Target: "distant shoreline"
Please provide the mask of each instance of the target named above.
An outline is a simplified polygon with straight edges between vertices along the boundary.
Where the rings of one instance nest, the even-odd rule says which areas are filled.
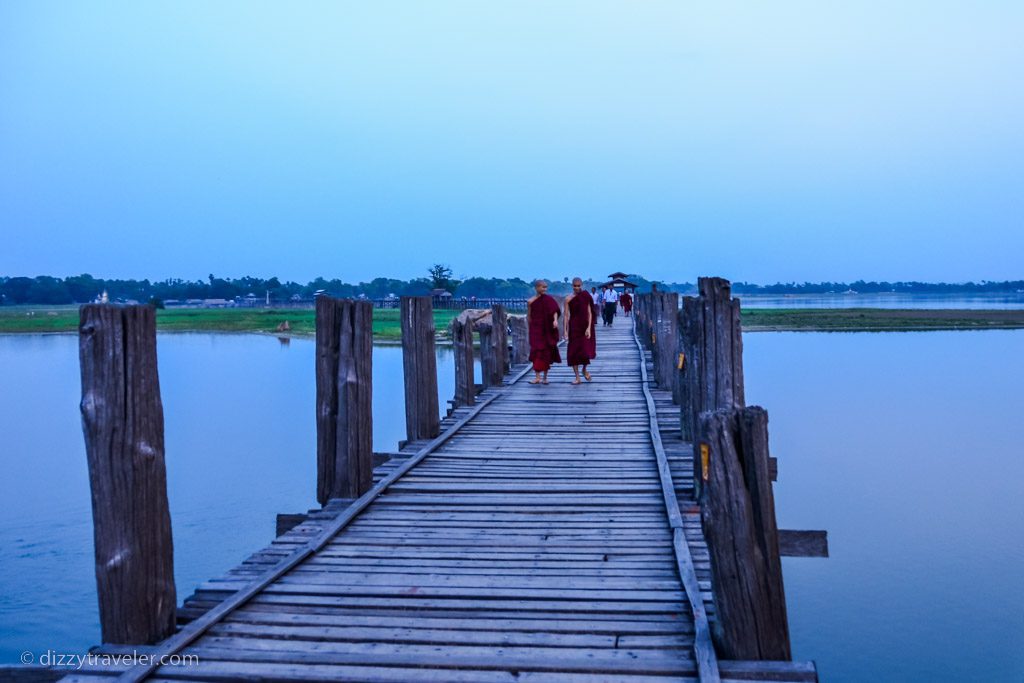
[[[824,332],[859,332],[1024,329],[1024,309],[937,309],[815,308],[811,309],[749,308],[742,311],[743,330],[750,332],[789,331]],[[253,333],[290,338],[307,338],[315,335],[315,311],[311,309],[168,309],[158,311],[157,322],[159,332]],[[78,312],[76,307],[0,307],[0,334],[68,334],[77,332]],[[376,309],[374,313],[374,341],[393,344],[401,339],[398,309]],[[458,311],[436,310],[435,326],[441,334]],[[289,330],[278,331],[278,326],[286,322]]]

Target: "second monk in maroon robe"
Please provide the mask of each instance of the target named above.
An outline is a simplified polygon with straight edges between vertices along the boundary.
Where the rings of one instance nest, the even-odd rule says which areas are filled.
[[[588,365],[591,359],[596,358],[596,322],[593,315],[594,302],[589,292],[583,290],[578,293],[574,294],[568,303],[569,315],[567,362],[570,366]],[[590,328],[590,334],[588,339],[586,333],[588,323]]]

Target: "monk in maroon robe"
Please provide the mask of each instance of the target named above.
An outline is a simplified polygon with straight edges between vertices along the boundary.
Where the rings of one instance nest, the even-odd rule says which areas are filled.
[[[567,298],[565,306],[566,336],[568,341],[567,352],[567,362],[573,369],[575,377],[572,384],[580,384],[580,367],[583,367],[583,376],[589,382],[592,378],[587,368],[591,359],[596,358],[596,326],[594,314],[594,301],[590,294],[583,288],[581,279],[577,277],[572,281],[573,293]]]
[[[629,316],[631,311],[632,305],[632,296],[628,292],[624,292],[620,299],[620,303],[626,316]]]
[[[529,359],[532,363],[536,376],[529,384],[548,384],[547,373],[552,364],[561,362],[558,346],[560,336],[558,318],[561,313],[557,301],[546,293],[548,285],[544,280],[538,280],[535,284],[536,295],[527,301],[527,318],[529,333],[530,352]]]

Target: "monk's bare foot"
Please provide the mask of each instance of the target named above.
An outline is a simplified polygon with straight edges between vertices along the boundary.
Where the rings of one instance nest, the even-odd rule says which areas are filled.
[[[577,385],[581,384],[581,381],[579,377],[575,377],[570,384]]]
[[[541,382],[540,378],[536,378],[534,379],[529,381],[528,383],[533,385],[538,384],[542,383]]]
[[[584,377],[588,382],[592,381],[592,377],[588,371],[584,371]]]

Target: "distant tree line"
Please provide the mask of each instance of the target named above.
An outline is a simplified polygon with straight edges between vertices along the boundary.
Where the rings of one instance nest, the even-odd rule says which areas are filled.
[[[392,295],[424,295],[440,290],[451,292],[456,298],[517,298],[532,295],[532,280],[476,277],[454,280],[450,268],[436,265],[429,269],[430,277],[406,280],[381,278],[355,283],[319,277],[306,284],[254,277],[220,278],[210,274],[206,280],[165,279],[161,281],[97,278],[87,274],[62,278],[47,276],[25,277],[0,277],[0,305],[89,303],[106,290],[110,300],[158,301],[197,299],[232,299],[252,295],[262,300],[269,294],[272,301],[285,301],[295,298],[309,300],[319,291],[341,297],[383,298]],[[738,294],[821,294],[853,290],[859,293],[1006,293],[1024,290],[1024,280],[974,283],[868,282],[779,283],[767,286],[735,281],[732,290]],[[638,285],[640,291],[649,291],[654,283],[663,291],[694,293],[695,285],[691,283],[667,283],[630,275],[630,281]],[[562,294],[571,291],[570,277],[548,279],[551,293]],[[585,280],[585,287],[601,286],[603,280]]]

